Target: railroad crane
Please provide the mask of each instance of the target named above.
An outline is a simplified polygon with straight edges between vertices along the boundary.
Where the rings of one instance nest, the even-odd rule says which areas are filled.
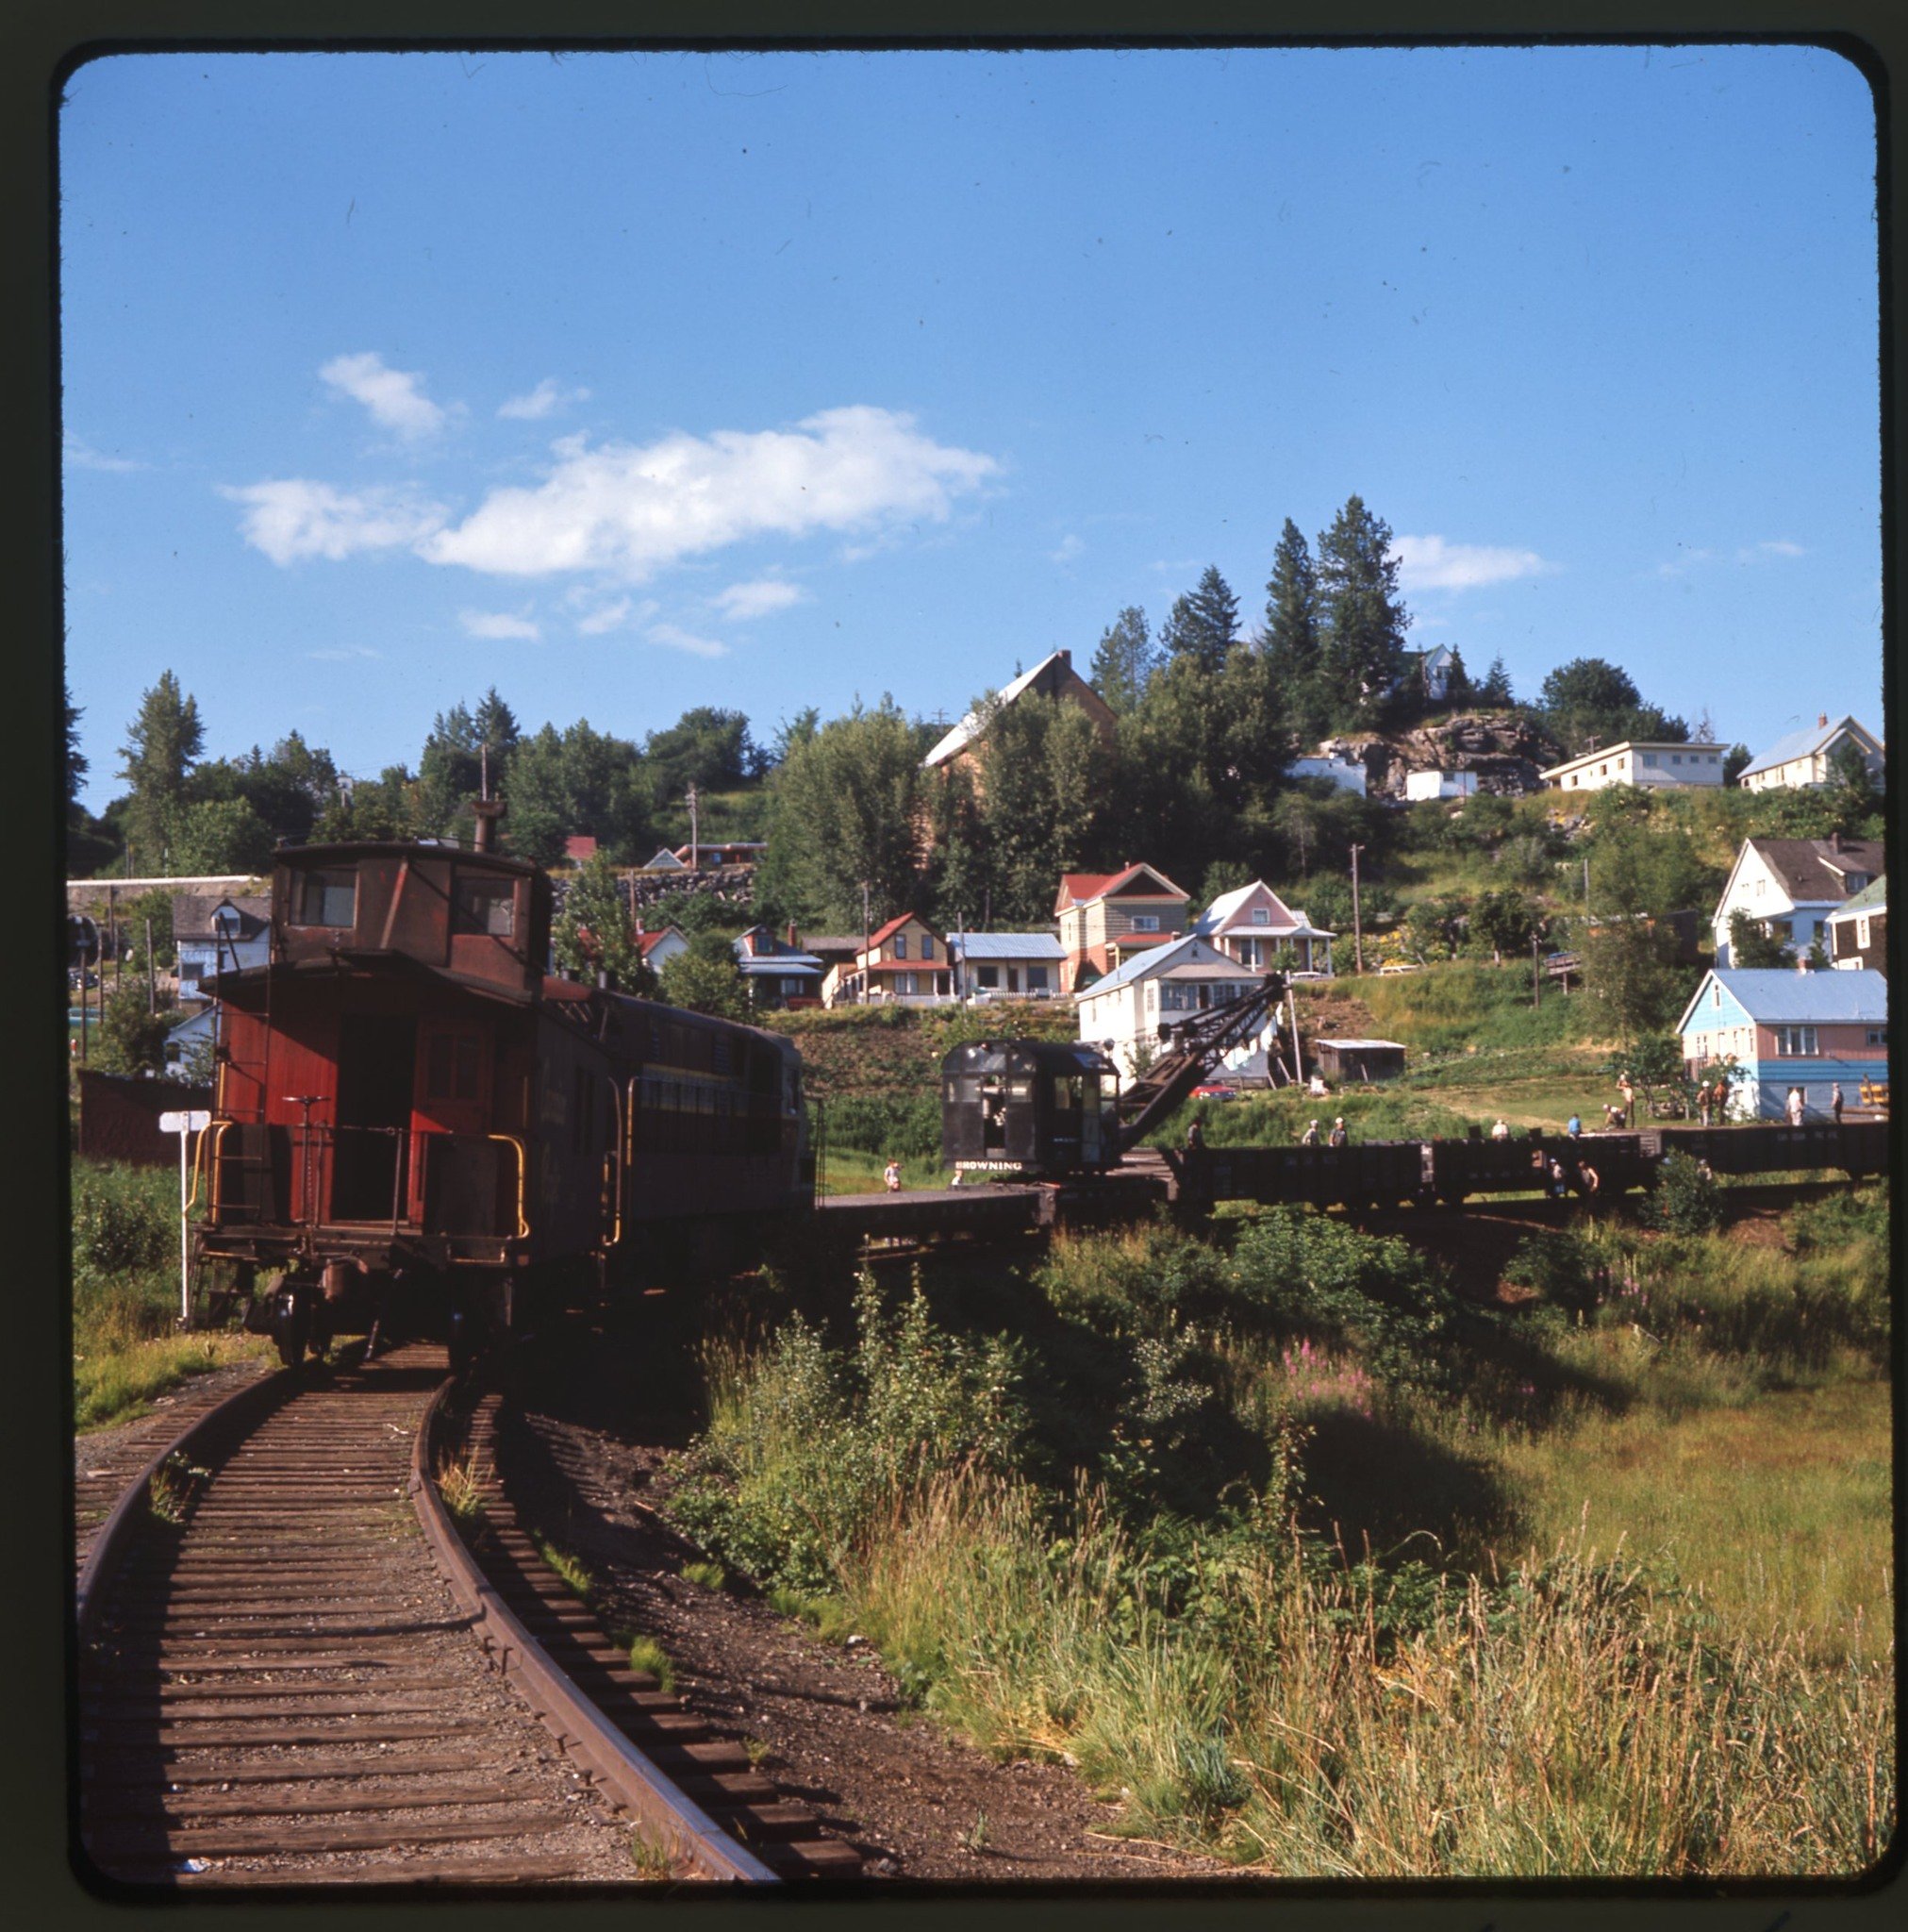
[[[951,1050],[942,1063],[943,1162],[954,1169],[956,1184],[969,1178],[1007,1180],[1050,1178],[1102,1172],[1115,1165],[1182,1102],[1227,1053],[1252,1039],[1286,994],[1285,975],[1271,972],[1246,994],[1161,1028],[1164,1050],[1138,1078],[1122,1086],[1111,1060],[1087,1041],[1051,1042],[1009,1039],[968,1043]]]

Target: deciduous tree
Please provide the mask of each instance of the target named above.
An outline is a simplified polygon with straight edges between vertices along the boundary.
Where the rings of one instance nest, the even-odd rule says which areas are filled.
[[[656,975],[643,959],[615,863],[601,851],[587,860],[565,895],[563,909],[552,932],[553,950],[559,963],[581,978],[592,983],[603,974],[611,990],[651,997],[657,990]]]

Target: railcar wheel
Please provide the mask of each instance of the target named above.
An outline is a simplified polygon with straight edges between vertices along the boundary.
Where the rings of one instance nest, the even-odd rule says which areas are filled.
[[[280,1290],[275,1299],[272,1330],[274,1343],[282,1363],[290,1369],[302,1365],[310,1336],[312,1318],[312,1299],[307,1290],[286,1288]]]
[[[455,1376],[463,1376],[470,1369],[476,1354],[473,1320],[469,1309],[460,1307],[452,1310],[447,1326],[447,1351],[450,1369]]]

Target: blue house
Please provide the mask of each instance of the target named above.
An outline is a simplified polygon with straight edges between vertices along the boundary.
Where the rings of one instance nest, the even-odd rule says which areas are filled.
[[[1862,1081],[1886,1082],[1888,1075],[1886,976],[1869,969],[1821,972],[1724,968],[1707,972],[1677,1024],[1686,1073],[1694,1079],[1710,1078],[1721,1065],[1733,1065],[1730,1108],[1733,1118],[1782,1118],[1791,1088],[1801,1088],[1808,1118],[1827,1118],[1833,1085],[1840,1084],[1847,1104],[1856,1105]]]

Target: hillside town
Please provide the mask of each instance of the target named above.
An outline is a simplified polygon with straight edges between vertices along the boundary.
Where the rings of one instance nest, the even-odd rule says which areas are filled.
[[[1729,1118],[1838,1117],[1887,1104],[1886,863],[1880,834],[1885,746],[1859,719],[1828,717],[1751,753],[1643,707],[1623,673],[1585,659],[1551,678],[1544,707],[1480,703],[1453,649],[1408,654],[1383,724],[1297,746],[1277,775],[1278,885],[1224,854],[1189,888],[1142,844],[1116,864],[1032,874],[1045,918],[1006,924],[985,887],[979,908],[963,905],[949,857],[1033,759],[1070,734],[1083,790],[1100,791],[1119,769],[1121,715],[1060,648],[981,700],[918,756],[904,821],[875,827],[903,863],[834,902],[834,926],[791,918],[790,873],[847,855],[794,852],[777,792],[829,730],[809,718],[772,761],[749,746],[739,714],[704,712],[650,741],[666,761],[672,735],[705,755],[681,786],[690,837],[624,864],[598,830],[520,836],[511,813],[540,808],[520,775],[551,728],[507,754],[517,727],[496,695],[440,721],[423,770],[437,758],[443,835],[469,834],[474,811],[503,819],[505,845],[545,859],[560,909],[550,969],[740,1017],[874,1006],[927,1008],[1025,1001],[1070,1006],[1077,1036],[1137,1078],[1186,1017],[1235,1001],[1274,970],[1295,990],[1255,1039],[1227,1055],[1222,1078],[1242,1089],[1311,1081],[1351,1065],[1365,1081],[1404,1069],[1405,1048],[1394,1040],[1301,1037],[1297,988],[1347,975],[1411,974],[1451,958],[1522,958],[1533,994],[1602,998],[1614,1036],[1673,1035],[1691,1093],[1726,1070]],[[110,991],[141,1041],[129,1058],[144,1071],[183,1077],[210,1064],[219,974],[261,962],[272,910],[254,873],[198,876],[107,875],[69,881],[76,1058],[91,1061]],[[306,793],[307,839],[396,836],[407,828],[366,814],[359,788],[333,779],[327,800]],[[1412,890],[1415,852],[1465,850],[1507,883],[1472,894]],[[1654,720],[1656,731],[1606,738],[1557,700],[1575,679],[1629,702],[1606,725]],[[1638,861],[1637,830],[1651,829],[1690,862]],[[1701,858],[1734,841],[1718,890],[1704,893]],[[700,831],[709,810],[763,837]],[[503,796],[492,797],[491,754],[502,738]],[[164,679],[147,708],[181,702]],[[462,771],[442,741],[461,736]]]

